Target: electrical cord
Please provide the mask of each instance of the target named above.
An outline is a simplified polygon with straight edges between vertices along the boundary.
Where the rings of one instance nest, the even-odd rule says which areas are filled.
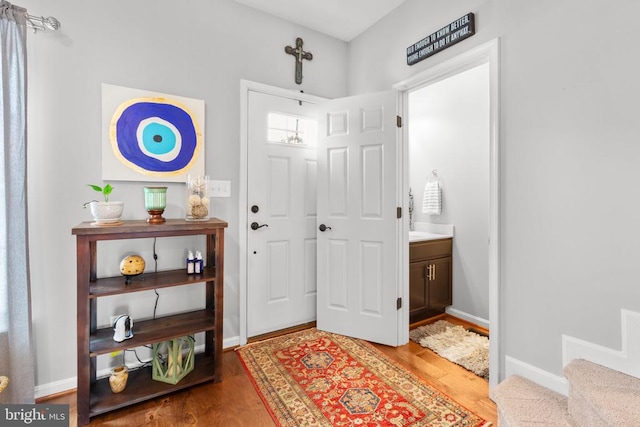
[[[127,351],[132,352],[133,352],[137,360],[140,364],[136,369],[139,369],[147,367],[152,366],[153,362],[153,360],[152,359],[146,362],[143,362],[139,357],[137,353],[136,349],[124,349],[125,354]],[[150,348],[152,347],[148,346],[144,345],[146,346],[143,347]]]
[[[154,290],[156,296],[153,313],[153,319],[157,318],[156,317],[157,305],[158,307],[159,294],[155,288]]]
[[[134,370],[145,368],[153,365],[153,359],[146,362],[142,361],[139,357],[137,353],[136,349],[124,349],[123,354],[123,365],[127,366],[126,365],[126,360],[125,356],[126,352],[133,352],[137,360],[140,365],[136,368]],[[153,250],[154,268],[154,272],[157,273],[158,269],[158,256],[156,250],[156,243],[157,239],[154,237],[153,244]],[[156,317],[157,305],[158,307],[159,294],[155,288],[154,290],[156,297],[153,313],[153,319],[157,318]],[[153,348],[149,345],[142,346],[146,348],[152,349]]]
[[[157,264],[158,256],[156,252],[156,239],[158,239],[154,237],[153,244],[153,256],[155,264],[154,272],[157,273],[158,263]]]
[[[156,250],[156,239],[158,239],[154,237],[153,244],[153,256],[155,264],[154,272],[157,273],[158,264],[157,259],[158,261],[158,256]],[[153,315],[153,319],[157,318],[156,317],[157,305],[158,307],[159,294],[156,289],[154,289],[155,295],[156,293],[156,298],[154,306]]]

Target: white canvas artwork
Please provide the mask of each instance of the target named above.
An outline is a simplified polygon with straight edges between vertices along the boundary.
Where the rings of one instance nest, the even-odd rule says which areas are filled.
[[[204,101],[196,99],[118,86],[102,84],[102,180],[109,180],[159,182],[185,182],[188,175],[205,175],[204,118]]]

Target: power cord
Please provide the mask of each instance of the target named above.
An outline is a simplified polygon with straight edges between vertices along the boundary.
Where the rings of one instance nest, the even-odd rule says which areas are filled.
[[[156,317],[157,305],[158,307],[159,294],[155,288],[154,290],[156,296],[153,313],[153,319],[157,318]]]
[[[154,237],[153,244],[153,256],[155,264],[154,272],[157,273],[158,265],[158,256],[156,250],[156,239],[158,239]],[[154,289],[155,295],[156,293],[156,298],[154,306],[153,315],[153,319],[157,318],[156,317],[157,305],[158,307],[159,294],[156,289]]]
[[[157,273],[158,263],[157,264],[158,256],[156,252],[156,239],[158,239],[154,237],[153,244],[153,256],[155,264],[154,272]]]
[[[135,369],[141,369],[147,367],[152,366],[153,362],[153,359],[150,360],[146,362],[143,362],[139,357],[137,353],[136,349],[125,349],[124,352],[133,352],[136,358],[140,365]],[[147,345],[143,346],[143,347],[151,349],[152,347]]]
[[[123,365],[127,366],[126,365],[126,358],[125,356],[126,352],[133,352],[137,360],[140,365],[135,369],[141,369],[147,367],[152,366],[154,360],[152,359],[144,363],[139,357],[137,353],[136,349],[124,349],[123,354]],[[158,255],[156,251],[156,243],[157,239],[155,237],[153,240],[153,250],[154,268],[154,272],[157,273],[158,269]],[[154,290],[156,297],[153,313],[153,319],[157,318],[156,317],[157,305],[158,307],[159,294],[155,288]],[[146,348],[152,349],[153,348],[149,345],[142,346]]]

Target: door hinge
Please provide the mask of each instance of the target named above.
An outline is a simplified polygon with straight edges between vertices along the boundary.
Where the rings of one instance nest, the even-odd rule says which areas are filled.
[[[397,207],[397,217],[398,219],[402,218],[402,209],[401,207]]]
[[[402,298],[400,297],[398,298],[397,299],[397,310],[400,310],[402,307]]]
[[[402,120],[401,116],[397,116],[397,127],[400,128],[402,127]]]

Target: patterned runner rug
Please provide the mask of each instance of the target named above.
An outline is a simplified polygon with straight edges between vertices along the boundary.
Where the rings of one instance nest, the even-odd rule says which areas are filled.
[[[278,426],[489,426],[489,423],[428,385],[365,341],[320,331],[314,328],[255,343],[236,349],[258,392]]]

